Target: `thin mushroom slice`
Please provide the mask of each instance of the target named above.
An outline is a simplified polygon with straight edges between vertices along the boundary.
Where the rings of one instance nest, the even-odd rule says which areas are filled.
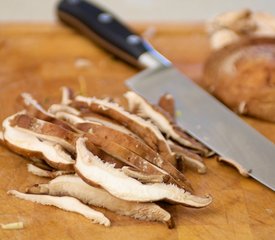
[[[59,112],[64,112],[72,114],[78,116],[81,114],[80,111],[79,111],[76,109],[67,105],[59,104],[52,104],[48,109],[48,111],[49,113],[54,115]]]
[[[92,113],[88,113],[90,114],[83,114],[82,117],[85,120],[91,122],[89,121],[101,123],[103,125],[124,133],[139,139],[142,140],[141,138],[140,138],[134,133],[128,129],[124,126],[119,124],[113,120],[112,120],[109,118],[102,116],[98,114]]]
[[[186,167],[197,171],[198,173],[203,174],[207,172],[207,168],[203,161],[203,159],[198,155],[194,153],[187,149],[183,148],[183,147],[176,144],[171,141],[169,141],[169,144],[172,150],[180,159]]]
[[[55,170],[49,171],[51,170],[46,170],[34,165],[35,164],[28,164],[27,166],[28,172],[29,172],[37,176],[51,178],[55,178],[62,175],[66,175],[74,173],[74,171],[69,171]]]
[[[86,183],[79,177],[75,175],[65,175],[56,178],[52,180],[47,184],[43,184],[35,185],[26,190],[30,193],[41,194],[47,194],[55,196],[69,196],[74,197],[86,204],[91,205],[98,207],[102,207],[121,215],[132,217],[136,219],[150,221],[157,221],[162,222],[167,224],[169,228],[173,228],[173,222],[169,213],[154,203],[144,203],[132,202],[119,199],[115,197],[102,188],[98,188],[91,186]]]
[[[112,165],[104,163],[101,159],[91,153],[86,147],[84,138],[79,138],[76,143],[77,158],[75,168],[78,175],[87,183],[91,185],[97,184],[106,190],[111,194],[121,199],[132,201],[145,202],[152,201],[167,200],[167,201],[185,205],[190,207],[194,207],[198,208],[208,206],[212,201],[211,196],[199,197],[192,194],[172,184],[156,183],[148,184],[144,184],[134,179],[129,177],[120,170],[113,167]]]
[[[58,125],[42,120],[35,118],[25,114],[16,114],[10,121],[11,126],[12,126],[20,130],[44,140],[50,141],[54,143],[57,143],[61,145],[67,150],[73,153],[75,152],[75,149],[74,144],[77,137],[74,133]]]
[[[32,161],[32,165],[33,165],[41,169],[48,171],[53,171],[57,169],[55,169],[47,163],[44,159],[35,157],[30,157],[28,158]]]
[[[81,117],[83,120],[91,122],[96,122],[103,125],[119,131],[133,136],[137,137],[136,135],[125,127],[119,124],[112,120],[101,115],[89,112],[90,113],[82,113],[76,109],[70,106],[62,104],[54,104],[49,107],[48,112],[55,115],[55,117],[56,117],[62,120],[64,116],[64,112],[66,115],[66,113]]]
[[[24,106],[25,106],[27,111],[32,115],[37,116],[39,115],[43,117],[44,118],[54,118],[54,116],[46,111],[38,102],[37,100],[33,98],[31,94],[24,92],[25,93],[21,93],[21,97],[23,101]]]
[[[3,121],[4,137],[6,146],[13,151],[17,153],[26,157],[31,158],[35,157],[36,158],[45,160],[51,167],[62,170],[72,170],[75,162],[72,158],[59,144],[37,138],[37,137],[14,126],[10,123],[18,116],[22,115],[23,112],[10,116]]]
[[[141,141],[133,137],[105,126],[92,122],[86,122],[82,119],[76,116],[66,113],[61,113],[61,112],[55,116],[72,124],[73,124],[76,129],[79,129],[88,134],[86,137],[97,146],[106,152],[125,163],[137,169],[146,174],[152,174],[166,182],[168,181],[177,184],[177,185],[186,189],[192,191],[192,187],[188,180],[168,161],[163,160],[157,153]],[[171,176],[166,176],[169,174]]]
[[[139,171],[132,167],[126,166],[125,166],[121,168],[122,172],[126,174],[128,176],[136,179],[143,183],[160,183],[164,182],[164,180],[162,176],[154,174],[150,174]]]
[[[171,151],[165,139],[157,127],[150,122],[143,119],[136,115],[130,113],[125,110],[117,104],[109,101],[105,99],[101,100],[96,98],[89,98],[81,96],[76,96],[74,104],[77,108],[78,102],[81,106],[84,102],[89,108],[92,112],[95,112],[111,118],[123,125],[136,134],[141,138],[152,148],[156,151],[160,153],[163,158],[166,159],[175,165],[175,157]]]
[[[62,93],[62,97],[61,102],[62,105],[69,105],[72,101],[74,98],[74,93],[72,89],[68,87],[62,87],[61,89]]]
[[[65,123],[64,122],[57,119],[55,117],[53,114],[47,111],[33,98],[31,94],[27,93],[22,93],[21,96],[27,112],[29,116],[35,117],[39,119],[53,123],[63,127],[64,128],[73,131],[73,129]],[[73,112],[76,113],[77,109]]]
[[[237,170],[241,175],[245,177],[249,177],[249,173],[251,172],[247,170],[237,162],[232,159],[227,158],[223,157],[218,157],[218,161],[224,163],[228,164],[237,169]]]
[[[102,224],[102,225],[106,226],[110,226],[110,220],[104,216],[101,212],[96,211],[82,203],[78,200],[72,197],[64,196],[61,197],[44,195],[28,194],[22,193],[15,190],[9,190],[8,193],[18,198],[36,203],[39,203],[43,205],[47,205],[54,206],[63,210],[78,213],[84,216],[89,219],[94,223]]]
[[[134,92],[130,91],[124,94],[125,98],[128,100],[128,104],[130,112],[134,112],[137,113],[141,116],[150,119],[162,132],[166,134],[166,136],[171,138],[184,146],[198,150],[205,154],[208,152],[208,149],[203,146],[203,145],[187,135],[173,120],[172,117],[167,115],[166,113],[156,106],[153,106],[150,104],[143,98]]]
[[[175,118],[175,102],[174,98],[171,94],[165,93],[167,94],[162,95],[159,100],[158,102],[158,106],[162,108],[162,109],[168,113],[169,113],[172,118]]]

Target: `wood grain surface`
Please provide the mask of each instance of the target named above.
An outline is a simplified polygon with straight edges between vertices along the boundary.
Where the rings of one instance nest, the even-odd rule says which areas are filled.
[[[22,158],[0,146],[0,223],[19,221],[24,221],[25,227],[21,230],[0,230],[0,239],[38,239],[42,240],[69,239],[140,239],[144,240],[151,239],[182,239],[190,240],[194,239],[213,240],[275,239],[275,193],[252,179],[240,176],[233,168],[217,162],[214,158],[205,160],[209,171],[204,175],[199,175],[191,171],[187,171],[186,175],[192,182],[197,194],[210,193],[214,199],[213,204],[203,209],[192,209],[181,206],[164,206],[174,216],[176,228],[172,230],[167,229],[163,224],[144,222],[116,215],[105,210],[101,210],[112,220],[112,226],[108,228],[92,223],[87,219],[75,213],[69,213],[50,206],[43,206],[15,198],[6,194],[7,190],[14,189],[24,191],[26,187],[35,183],[47,182],[47,179],[39,178],[28,173],[26,167],[27,160]],[[75,32],[63,26],[46,24],[0,24],[0,120],[20,109],[18,102],[18,95],[22,92],[29,92],[46,105],[60,100],[60,87],[65,85],[71,87],[76,91],[89,95],[119,97],[126,91],[123,81],[138,72],[138,70],[118,60]],[[207,38],[201,24],[177,24],[173,25],[153,24],[134,26],[141,33],[145,34],[157,49],[170,59],[184,72],[198,83],[201,77],[203,63],[209,54]],[[270,139],[275,143],[275,125],[257,120],[244,119]],[[88,60],[89,66],[78,66],[79,59]],[[228,137],[228,141],[234,141],[234,136]]]

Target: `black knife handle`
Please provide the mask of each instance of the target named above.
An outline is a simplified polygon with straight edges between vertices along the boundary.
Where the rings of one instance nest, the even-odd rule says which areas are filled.
[[[113,14],[94,4],[83,0],[62,0],[57,7],[57,14],[60,20],[78,30],[103,47],[128,62],[137,66],[150,67],[154,67],[160,65],[166,65],[170,62],[162,56],[147,42],[118,20]]]

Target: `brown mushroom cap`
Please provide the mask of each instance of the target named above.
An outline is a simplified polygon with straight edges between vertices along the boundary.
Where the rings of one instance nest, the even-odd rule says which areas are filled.
[[[257,37],[244,39],[237,43],[228,46],[211,54],[205,65],[204,76],[202,83],[203,87],[205,88],[232,109],[239,113],[270,121],[275,123],[275,38],[258,38]]]

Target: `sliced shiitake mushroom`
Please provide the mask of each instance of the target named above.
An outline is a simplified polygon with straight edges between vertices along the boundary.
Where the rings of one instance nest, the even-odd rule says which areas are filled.
[[[55,118],[55,116],[51,113],[47,111],[39,104],[37,100],[33,98],[31,94],[27,93],[22,93],[21,96],[26,111],[28,115],[35,117],[39,119],[45,120],[63,127],[64,128],[69,130],[74,131],[72,128],[62,121]],[[70,108],[70,109],[75,115],[78,111],[76,110],[64,105],[66,108]]]
[[[78,200],[76,198],[65,196],[60,196],[62,197],[56,196],[41,195],[31,194],[27,194],[19,192],[15,190],[9,190],[8,193],[18,198],[29,201],[42,204],[43,205],[47,205],[54,206],[63,210],[78,213],[84,216],[89,219],[94,223],[102,224],[102,225],[106,226],[110,226],[110,220],[104,216],[101,212],[96,211],[82,203]]]
[[[154,203],[142,203],[126,201],[115,197],[103,189],[91,186],[87,184],[79,177],[75,175],[60,176],[52,180],[47,184],[43,184],[35,185],[27,189],[27,193],[44,194],[48,194],[54,196],[69,196],[74,197],[86,204],[92,205],[98,207],[102,207],[121,215],[132,217],[136,219],[144,220],[149,221],[157,221],[166,223],[171,229],[173,226],[173,222],[169,213]]]
[[[106,190],[111,194],[121,199],[132,201],[146,202],[151,201],[165,200],[176,203],[185,205],[191,207],[195,207],[197,208],[207,206],[212,202],[212,198],[209,196],[201,197],[195,196],[183,189],[179,188],[175,185],[161,183],[143,184],[136,180],[125,175],[121,170],[113,168],[112,166],[105,163],[99,158],[91,153],[86,147],[84,138],[79,138],[76,143],[77,157],[75,168],[77,173],[84,181],[90,185],[97,184]]]
[[[33,164],[28,164],[27,166],[28,172],[29,172],[37,176],[51,178],[55,178],[62,175],[66,175],[74,173],[74,171],[55,170],[46,170],[37,166]]]
[[[167,93],[163,95],[159,98],[158,105],[160,107],[165,111],[170,114],[171,117],[174,118],[175,118],[175,102],[174,98],[171,94]]]
[[[181,146],[171,141],[169,141],[169,145],[170,145],[172,151],[174,152],[181,163],[188,168],[195,170],[199,173],[202,174],[206,173],[207,169],[206,165],[204,164],[203,160],[200,156]]]
[[[190,137],[173,121],[172,117],[165,112],[160,108],[156,106],[150,104],[143,98],[139,95],[134,92],[130,91],[124,95],[128,101],[129,110],[143,117],[148,118],[164,133],[169,137],[181,144],[188,147],[201,151],[205,155],[209,150],[197,141]]]
[[[71,155],[66,152],[58,143],[54,143],[46,140],[42,140],[35,136],[29,133],[14,126],[12,123],[17,116],[25,115],[22,113],[18,113],[7,118],[3,121],[4,137],[5,144],[8,148],[17,153],[24,156],[29,158],[33,158],[44,159],[48,164],[54,168],[62,170],[72,170],[75,162],[72,158]]]

